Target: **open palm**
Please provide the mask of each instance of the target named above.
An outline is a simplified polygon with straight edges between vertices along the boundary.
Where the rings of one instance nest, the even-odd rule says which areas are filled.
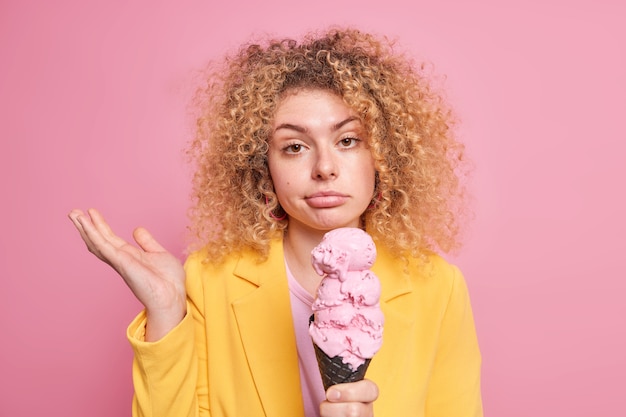
[[[173,327],[182,319],[186,310],[185,273],[181,262],[158,243],[145,228],[134,229],[133,237],[138,246],[132,245],[115,234],[98,211],[92,208],[86,214],[79,210],[72,210],[69,215],[90,252],[117,271],[137,298],[145,307],[153,338],[159,338]]]

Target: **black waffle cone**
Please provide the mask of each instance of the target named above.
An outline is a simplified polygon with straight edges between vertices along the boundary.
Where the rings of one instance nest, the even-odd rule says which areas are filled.
[[[364,363],[354,370],[351,365],[344,363],[340,356],[330,357],[320,348],[314,343],[313,344],[324,388],[326,390],[331,386],[336,384],[352,382],[363,380],[371,359],[366,359]],[[309,319],[309,326],[314,322],[314,315],[311,315]]]
[[[344,363],[340,356],[330,357],[320,348],[314,344],[315,352],[325,391],[331,386],[336,384],[360,381],[360,380],[364,379],[365,374],[370,363],[371,359],[366,359],[364,363],[354,370],[351,365]]]

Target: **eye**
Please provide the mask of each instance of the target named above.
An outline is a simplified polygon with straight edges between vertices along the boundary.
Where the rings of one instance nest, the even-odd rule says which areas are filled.
[[[293,154],[298,153],[302,151],[303,147],[301,144],[289,144],[291,145],[287,145],[283,150],[287,153]]]
[[[348,137],[346,138],[342,138],[339,142],[340,146],[346,148],[348,148],[356,146],[360,140],[357,138]]]

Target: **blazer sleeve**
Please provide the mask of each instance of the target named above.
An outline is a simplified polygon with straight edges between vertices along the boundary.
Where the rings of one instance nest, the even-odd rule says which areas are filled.
[[[132,413],[133,417],[210,417],[208,403],[208,383],[206,361],[206,336],[203,308],[203,292],[196,265],[188,260],[185,265],[187,272],[187,314],[177,326],[161,339],[155,342],[145,342],[145,330],[146,320],[145,311],[141,312],[128,327],[127,336],[134,353],[132,373],[135,393],[133,398]]]
[[[426,417],[479,417],[483,416],[480,382],[481,355],[479,350],[472,311],[467,287],[464,279],[457,267],[452,266],[453,278],[449,297],[441,323],[438,346],[430,380],[426,402]]]

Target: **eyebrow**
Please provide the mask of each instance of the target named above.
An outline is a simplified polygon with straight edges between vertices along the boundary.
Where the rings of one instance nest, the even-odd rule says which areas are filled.
[[[288,123],[283,123],[276,127],[273,132],[275,132],[281,129],[287,129],[296,131],[300,133],[307,133],[308,129],[301,126]],[[355,116],[351,116],[346,119],[335,124],[331,127],[332,131],[338,130],[347,124],[351,122],[360,119]]]

